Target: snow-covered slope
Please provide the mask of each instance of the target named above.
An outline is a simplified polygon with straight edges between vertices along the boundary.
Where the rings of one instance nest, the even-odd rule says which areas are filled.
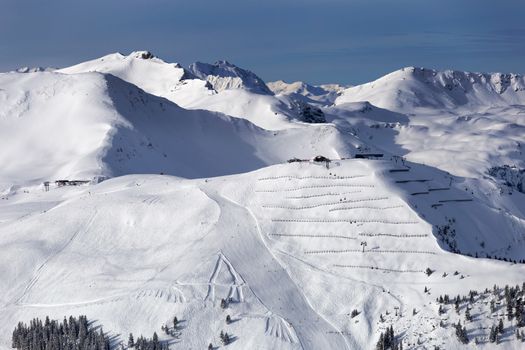
[[[300,81],[291,83],[287,83],[281,80],[267,83],[270,90],[277,95],[282,95],[287,96],[306,102],[323,106],[325,106],[333,104],[337,97],[344,91],[345,87],[338,84],[330,84],[315,86]]]
[[[173,341],[176,348],[204,348],[210,343],[217,345],[221,329],[237,337],[228,347],[232,349],[352,349],[373,347],[382,329],[393,324],[405,348],[460,347],[451,324],[459,318],[454,311],[439,315],[436,298],[443,293],[453,296],[505,284],[522,284],[525,266],[453,254],[442,249],[446,242],[456,241],[458,248],[471,247],[479,254],[523,259],[522,221],[501,214],[476,197],[472,202],[446,201],[473,198],[456,180],[449,186],[447,175],[425,167],[414,166],[404,173],[391,170],[409,169],[396,161],[350,160],[333,162],[328,170],[323,163],[298,163],[279,165],[243,175],[202,180],[183,180],[165,176],[125,176],[86,188],[58,188],[46,193],[32,187],[0,203],[0,235],[2,283],[0,287],[0,344],[7,349],[10,330],[17,321],[49,315],[60,320],[64,314],[85,314],[113,336],[115,345],[125,342],[127,333],[147,334],[157,331],[162,339]],[[488,336],[489,317],[479,315],[467,325],[470,338]],[[175,316],[185,322],[177,340],[158,331]],[[507,323],[502,348],[518,348],[513,327]],[[436,230],[437,225],[450,225],[450,236],[440,236]],[[221,308],[220,301],[231,298],[228,308]],[[484,227],[489,222],[501,228],[496,235],[493,227]],[[228,313],[235,322],[228,325],[224,320]],[[476,233],[467,225],[476,224],[480,231]],[[511,240],[515,242],[510,250],[504,245]],[[450,186],[441,192],[430,189]],[[414,196],[425,188],[428,193]],[[354,308],[360,314],[349,316]],[[504,225],[514,225],[514,231]]]
[[[238,67],[225,61],[219,61],[214,65],[202,63],[195,63],[190,66],[191,72],[176,64],[167,63],[156,57],[148,51],[137,51],[125,56],[119,53],[108,55],[104,57],[59,70],[60,73],[75,74],[87,72],[96,72],[109,73],[140,87],[148,93],[166,98],[187,109],[204,109],[224,113],[231,116],[246,119],[258,126],[270,130],[277,130],[300,127],[292,121],[304,121],[303,115],[294,100],[284,96],[279,98],[275,97],[265,84],[263,80],[250,71]]]
[[[372,82],[346,89],[341,97],[336,100],[336,104],[351,102],[368,101],[380,107],[396,110],[407,110],[419,107],[443,108],[450,109],[461,107],[465,107],[477,109],[481,107],[500,106],[506,106],[516,104],[525,104],[525,79],[522,75],[495,73],[491,74],[481,73],[473,73],[457,71],[438,71],[430,69],[409,67],[391,73]]]
[[[221,330],[234,336],[229,349],[373,349],[382,332],[391,324],[404,349],[461,348],[454,326],[461,319],[471,345],[491,350],[497,345],[488,341],[490,327],[503,320],[499,349],[521,349],[516,334],[519,305],[505,306],[509,291],[491,286],[518,285],[518,296],[524,301],[525,251],[525,195],[522,188],[525,159],[523,152],[525,102],[523,77],[517,75],[446,72],[410,68],[395,72],[372,83],[346,89],[340,97],[338,86],[313,87],[302,83],[265,85],[257,75],[225,62],[192,65],[191,71],[160,60],[144,50],[127,55],[114,54],[54,72],[31,71],[0,74],[0,333],[0,349],[10,348],[10,333],[17,322],[37,317],[85,314],[111,336],[113,347],[125,346],[128,332],[150,336],[155,332],[173,348],[200,349],[220,345]],[[43,188],[41,182],[62,179],[90,180],[108,178],[99,184]],[[456,306],[436,302],[440,295],[468,295],[470,290],[478,290]],[[175,316],[182,322],[175,338],[160,331]],[[307,161],[318,154],[330,157],[332,162]]]
[[[152,95],[114,76],[97,73],[74,74],[42,73],[7,73],[0,75],[0,137],[3,146],[0,151],[0,161],[3,165],[0,181],[5,189],[9,186],[61,179],[91,179],[96,176],[116,176],[133,173],[164,173],[187,177],[215,176],[247,171],[295,157],[311,158],[319,153],[335,157],[352,155],[356,141],[345,138],[332,126],[308,127],[277,132],[265,131],[244,120],[202,110],[184,110],[168,100]]]
[[[214,92],[210,88],[205,81],[197,78],[177,63],[168,63],[156,57],[148,51],[136,51],[126,55],[119,53],[110,54],[103,57],[58,70],[58,72],[69,74],[74,74],[92,72],[108,73],[116,76],[139,87],[149,93],[169,99],[173,101],[176,95],[196,95],[196,99]]]
[[[493,166],[513,165],[521,168],[525,168],[525,155],[522,150],[522,145],[525,134],[525,125],[522,117],[525,110],[525,81],[523,76],[515,74],[488,74],[447,71],[442,72],[420,68],[406,68],[392,73],[373,82],[347,89],[336,101],[335,106],[326,111],[332,122],[349,125],[356,135],[369,142],[415,162],[431,165],[460,176],[480,177]],[[381,107],[393,116],[389,121],[374,122],[376,113],[373,106]],[[371,107],[360,113],[362,101],[368,101]]]
[[[213,64],[198,62],[193,63],[189,67],[190,72],[199,78],[208,81],[216,91],[220,92],[224,90],[235,89],[242,89],[259,94],[273,95],[272,91],[268,88],[263,80],[252,72],[236,66],[227,61],[221,60],[223,61],[218,61]]]

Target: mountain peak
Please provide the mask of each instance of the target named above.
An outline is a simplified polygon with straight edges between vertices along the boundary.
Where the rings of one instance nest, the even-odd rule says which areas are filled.
[[[282,80],[268,83],[268,87],[277,95],[281,95],[293,97],[295,99],[312,104],[325,105],[331,105],[344,89],[344,88],[337,84],[331,84],[316,86],[318,85],[313,85],[300,81],[288,83]]]
[[[337,98],[336,105],[347,102],[368,101],[380,107],[396,110],[410,109],[417,107],[443,108],[448,109],[463,106],[476,107],[490,105],[496,105],[519,104],[525,102],[525,80],[522,75],[511,73],[481,73],[452,70],[445,70],[441,71],[422,67],[405,67],[384,76],[372,82],[346,89],[341,97]]]
[[[262,79],[252,72],[241,68],[225,60],[219,60],[212,64],[197,62],[194,63],[189,66],[189,70],[192,74],[201,79],[206,80],[211,84],[216,91],[221,91],[231,89],[244,89],[257,94],[273,95],[272,91],[271,91]]]
[[[150,51],[144,50],[146,51],[136,51],[132,52],[129,56],[142,59],[149,59],[156,58],[155,54],[154,56]]]
[[[238,67],[226,60],[218,60],[213,64],[216,66],[225,66],[238,68]]]

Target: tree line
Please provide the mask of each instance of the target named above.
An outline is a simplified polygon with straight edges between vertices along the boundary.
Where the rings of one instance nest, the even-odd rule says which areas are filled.
[[[27,324],[20,322],[15,328],[12,335],[12,347],[17,349],[24,350],[110,350],[110,341],[108,336],[104,334],[102,328],[98,331],[92,327],[90,327],[86,316],[81,315],[77,318],[72,316],[62,321],[51,320],[46,316],[45,320],[43,321],[36,317]]]

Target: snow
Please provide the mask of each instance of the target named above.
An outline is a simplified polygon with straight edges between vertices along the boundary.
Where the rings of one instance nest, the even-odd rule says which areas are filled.
[[[216,91],[220,92],[224,90],[233,89],[243,89],[254,93],[271,95],[273,94],[261,78],[251,72],[238,67],[226,61],[222,60],[212,64],[197,62],[190,64],[189,71],[199,78],[208,81]]]
[[[166,98],[184,108],[189,109],[205,109],[218,112],[245,119],[262,128],[269,130],[280,130],[292,128],[298,128],[303,126],[292,122],[300,118],[290,97],[286,96],[277,97],[268,89],[263,80],[250,71],[238,67],[225,61],[219,61],[214,65],[197,62],[191,65],[188,71],[176,63],[167,63],[145,51],[138,51],[125,56],[119,53],[108,55],[104,57],[59,70],[66,74],[75,74],[89,72],[109,73],[140,87],[150,94]],[[144,60],[143,55],[150,58]]]
[[[198,63],[188,70],[177,64],[167,63],[144,50],[126,55],[114,54],[56,71],[28,70],[0,74],[0,292],[0,348],[10,348],[10,335],[16,323],[37,317],[85,314],[113,337],[113,343],[125,342],[128,334],[151,336],[155,331],[174,348],[199,349],[218,344],[221,329],[236,337],[230,349],[349,349],[374,347],[380,332],[392,323],[405,348],[460,348],[451,323],[464,322],[465,303],[457,315],[448,305],[446,314],[439,315],[437,297],[446,293],[451,296],[524,283],[525,265],[488,258],[525,259],[525,196],[518,187],[525,164],[522,150],[525,103],[523,78],[515,74],[486,74],[406,68],[369,83],[349,88],[278,82],[265,84],[257,75],[224,61],[211,65]],[[471,340],[488,336],[488,327],[504,317],[506,329],[498,349],[520,349],[514,330],[501,307],[493,314],[486,305],[493,296],[483,294],[472,305],[473,320],[465,323]],[[325,114],[326,124],[302,123],[292,107],[295,100],[315,105]],[[181,335],[177,340],[159,330],[175,316],[181,321]],[[54,180],[94,180],[86,185],[57,187]],[[331,163],[310,161],[319,154],[331,158]],[[379,154],[379,159],[353,159],[355,155]],[[232,300],[226,309],[220,308],[221,298]],[[483,342],[475,347],[493,349],[494,344]],[[42,182],[50,181],[50,191],[45,191]],[[226,314],[235,322],[225,324]],[[304,161],[287,163],[293,157]]]
[[[110,54],[103,57],[58,70],[59,72],[67,74],[74,74],[92,72],[108,73],[116,76],[130,83],[138,86],[151,94],[171,99],[175,91],[182,90],[189,94],[198,94],[198,96],[204,95],[212,93],[204,81],[198,79],[177,63],[167,63],[147,51],[135,51],[126,56],[119,53]],[[142,57],[150,57],[146,59]]]
[[[0,74],[1,122],[0,136],[7,146],[0,151],[0,159],[5,166],[0,178],[1,190],[13,184],[34,184],[62,179],[90,180],[100,176],[106,177],[142,173],[163,173],[192,178],[223,175],[249,171],[271,164],[283,162],[295,156],[310,159],[319,153],[335,157],[350,156],[355,150],[352,139],[345,139],[332,125],[316,126],[305,125],[294,129],[272,132],[256,127],[248,121],[202,110],[186,110],[165,99],[148,94],[137,87],[112,76],[99,73],[63,74],[55,73]]]
[[[346,89],[340,98],[336,99],[336,105],[347,102],[368,101],[377,106],[394,110],[401,110],[420,107],[447,108],[467,107],[471,110],[490,106],[507,106],[515,104],[523,104],[525,100],[525,80],[523,76],[517,74],[485,73],[474,73],[448,70],[443,72],[423,68],[407,67],[389,74],[372,82]]]
[[[283,95],[299,99],[305,102],[316,104],[323,106],[332,105],[345,89],[346,87],[336,84],[326,84],[318,86],[311,85],[300,81],[291,83],[287,83],[281,80],[277,81],[266,84],[276,95]]]
[[[344,348],[368,347],[376,335],[378,315],[397,306],[405,316],[392,319],[397,330],[409,334],[423,332],[416,322],[409,319],[411,309],[425,310],[425,317],[437,324],[440,318],[435,307],[428,307],[440,293],[466,294],[468,290],[489,288],[495,283],[502,285],[521,283],[525,266],[447,253],[437,242],[430,224],[455,212],[466,224],[505,220],[489,210],[482,201],[448,204],[437,211],[429,206],[440,198],[458,198],[460,190],[450,190],[448,194],[431,194],[419,201],[411,200],[405,185],[393,182],[400,176],[386,171],[396,165],[390,161],[347,160],[336,162],[328,170],[323,164],[307,163],[278,165],[242,175],[202,180],[186,180],[165,176],[125,176],[80,189],[61,188],[46,192],[36,189],[14,195],[1,203],[3,213],[12,206],[23,206],[29,213],[23,217],[6,215],[0,227],[4,263],[2,295],[4,332],[1,338],[8,339],[9,324],[38,315],[48,314],[60,318],[66,313],[84,313],[117,334],[149,334],[176,314],[186,322],[179,345],[185,348],[202,348],[211,341],[216,343],[221,329],[230,330],[223,322],[227,313],[240,320],[230,329],[239,339],[229,346],[240,349],[250,347],[293,349]],[[486,240],[486,252],[504,251],[503,243],[513,239],[502,236],[495,238],[488,228],[479,236]],[[421,178],[430,169],[412,169],[404,177]],[[470,234],[457,236],[461,246],[474,247]],[[453,332],[438,330],[446,344],[455,344]],[[220,309],[219,300],[231,296],[236,300],[227,310]],[[356,320],[347,316],[354,307],[362,312]],[[436,271],[429,277],[422,272],[427,266]],[[516,247],[509,256],[519,256],[523,250]],[[425,285],[431,289],[431,297],[421,293]],[[452,273],[456,270],[465,276],[465,283]],[[366,253],[361,252],[360,241],[367,241]],[[450,277],[440,277],[446,271]]]
[[[373,82],[349,88],[335,101],[335,106],[331,112],[336,121],[341,114],[345,116],[339,122],[356,126],[354,118],[355,103],[369,102],[373,106],[382,108],[390,112],[394,118],[389,119],[390,125],[378,124],[374,130],[368,128],[360,138],[372,138],[382,144],[389,138],[395,144],[396,154],[405,156],[408,160],[433,166],[459,176],[480,177],[492,166],[514,165],[523,168],[525,158],[521,149],[521,144],[525,135],[522,120],[525,102],[525,81],[522,75],[497,73],[487,74],[452,71],[440,72],[428,69],[409,67],[392,73]],[[370,111],[365,118],[374,117],[375,111]],[[387,132],[384,131],[385,126],[391,129]]]

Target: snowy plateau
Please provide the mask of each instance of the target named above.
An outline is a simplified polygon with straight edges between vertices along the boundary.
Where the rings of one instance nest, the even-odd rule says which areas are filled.
[[[117,53],[61,69],[26,68],[0,74],[0,349],[12,349],[12,333],[19,322],[86,315],[92,328],[103,329],[113,349],[128,348],[128,335],[150,337],[154,334],[171,349],[253,349],[523,349],[525,337],[525,78],[517,74],[459,72],[407,67],[360,86],[274,82],[266,84],[258,75],[224,60],[211,64],[197,62],[188,67],[166,62],[144,50],[125,55]]]

